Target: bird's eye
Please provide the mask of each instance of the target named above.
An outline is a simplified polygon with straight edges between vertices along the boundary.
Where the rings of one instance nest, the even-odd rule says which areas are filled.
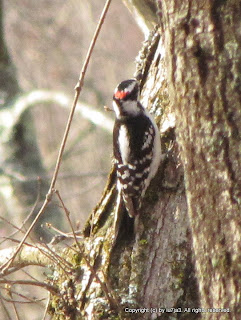
[[[114,95],[115,98],[120,100],[125,98],[129,93],[128,91],[117,91]]]

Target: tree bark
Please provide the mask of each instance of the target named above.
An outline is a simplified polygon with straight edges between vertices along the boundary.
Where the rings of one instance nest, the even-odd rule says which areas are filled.
[[[219,313],[219,319],[236,319],[241,311],[240,291],[241,285],[240,256],[241,242],[241,222],[240,218],[241,182],[241,150],[240,146],[241,138],[240,132],[241,124],[241,93],[240,89],[241,43],[240,29],[241,25],[241,9],[239,1],[179,1],[159,1],[161,26],[165,51],[170,96],[176,118],[177,141],[180,147],[181,157],[184,167],[185,183],[188,206],[188,212],[191,224],[193,248],[195,257],[196,272],[201,300],[201,308],[230,308],[231,315]],[[217,314],[208,313],[202,316],[207,319],[216,319]]]

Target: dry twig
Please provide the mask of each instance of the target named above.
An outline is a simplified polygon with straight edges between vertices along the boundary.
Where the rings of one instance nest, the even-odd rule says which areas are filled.
[[[71,221],[69,216],[70,214],[63,201],[58,190],[56,190],[56,193],[66,214],[66,216],[73,234],[76,244],[84,259],[88,268],[93,276],[94,276],[96,280],[99,284],[105,294],[106,297],[112,309],[117,309],[120,314],[121,308],[119,302],[117,298],[113,293],[113,292],[110,287],[110,284],[109,287],[106,283],[102,282],[99,276],[94,268],[91,264],[88,258],[83,251],[79,243]]]
[[[47,290],[53,294],[54,295],[60,296],[59,292],[58,292],[57,288],[47,283],[42,282],[38,281],[26,280],[11,280],[4,278],[5,279],[0,279],[0,284],[8,284],[12,286],[13,285],[17,284],[24,285],[28,285],[41,287]]]

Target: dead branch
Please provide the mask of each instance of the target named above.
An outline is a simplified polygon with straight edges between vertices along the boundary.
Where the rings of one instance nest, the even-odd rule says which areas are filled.
[[[21,248],[16,255],[13,263],[12,264],[13,270],[15,271],[29,265],[35,265],[45,267],[52,265],[53,265],[53,255],[54,253],[50,251],[47,247],[41,246],[32,246],[27,244],[23,244]],[[18,247],[12,247],[10,248],[5,248],[7,249],[0,250],[0,264],[3,265],[7,263],[15,253]],[[10,268],[9,273],[11,270]]]

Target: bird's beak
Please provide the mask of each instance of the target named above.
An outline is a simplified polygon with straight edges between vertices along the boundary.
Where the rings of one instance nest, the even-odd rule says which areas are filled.
[[[107,106],[104,106],[104,110],[107,111],[113,111],[111,112],[115,111],[111,108]]]

